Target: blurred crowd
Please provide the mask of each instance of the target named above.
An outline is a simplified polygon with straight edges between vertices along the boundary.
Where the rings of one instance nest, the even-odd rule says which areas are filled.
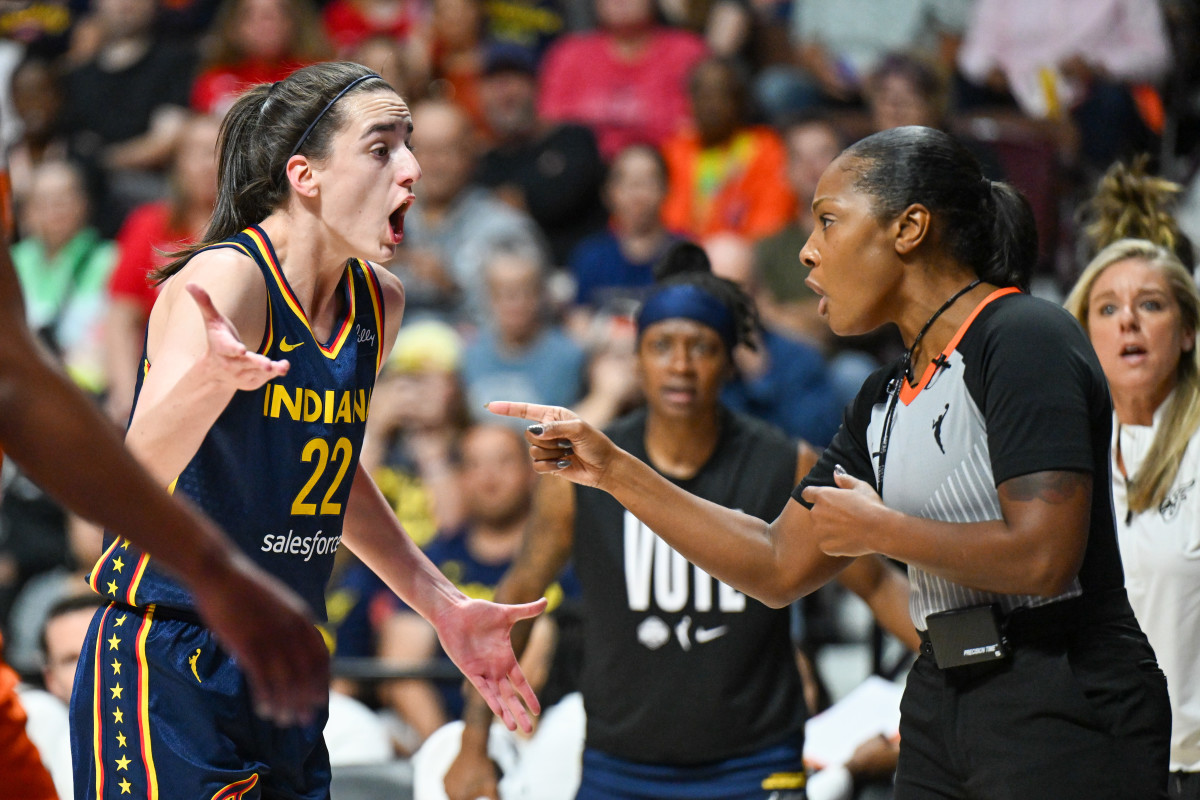
[[[1112,162],[1146,152],[1150,170],[1184,186],[1178,222],[1195,239],[1200,230],[1200,10],[1185,0],[326,0],[27,0],[0,6],[0,131],[11,198],[6,220],[31,324],[75,380],[123,426],[131,407],[146,321],[157,293],[147,276],[206,226],[216,194],[215,148],[222,113],[248,84],[278,80],[299,66],[328,59],[357,60],[382,74],[410,103],[415,127],[411,142],[424,173],[392,269],[407,287],[406,322],[375,389],[363,458],[409,532],[457,582],[486,597],[515,554],[533,493],[523,442],[483,409],[498,398],[564,405],[600,426],[639,404],[631,315],[653,281],[652,266],[681,238],[701,243],[718,274],[738,282],[756,300],[764,324],[757,350],[739,346],[722,401],[820,447],[828,443],[864,377],[900,346],[889,332],[851,341],[829,334],[796,256],[814,224],[809,206],[820,174],[844,146],[870,132],[911,123],[942,128],[961,138],[993,178],[1011,181],[1031,199],[1041,237],[1036,291],[1060,298],[1086,262],[1077,210]],[[47,624],[80,611],[63,600],[86,592],[82,578],[99,554],[100,533],[66,513],[7,462],[0,506],[0,620],[13,666],[61,696],[59,639]],[[438,656],[433,632],[345,552],[329,598],[328,639],[336,655],[421,662]],[[461,706],[456,684],[346,682],[344,689],[395,717],[391,738],[409,753]],[[825,593],[806,602],[796,625],[810,644],[837,640],[837,603]],[[565,574],[554,597],[559,640],[570,635],[571,576]]]

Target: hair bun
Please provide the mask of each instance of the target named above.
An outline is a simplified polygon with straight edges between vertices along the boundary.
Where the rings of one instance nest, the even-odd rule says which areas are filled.
[[[661,282],[673,276],[694,273],[711,273],[711,263],[705,251],[698,245],[690,241],[683,240],[672,244],[667,251],[653,267],[653,275],[656,282]]]
[[[1084,232],[1093,255],[1112,242],[1127,238],[1145,239],[1176,253],[1189,268],[1193,265],[1192,247],[1175,220],[1175,209],[1182,186],[1173,182],[1148,173],[1149,156],[1141,155],[1130,164],[1115,162],[1100,181],[1095,194],[1081,210],[1081,220],[1085,223]]]

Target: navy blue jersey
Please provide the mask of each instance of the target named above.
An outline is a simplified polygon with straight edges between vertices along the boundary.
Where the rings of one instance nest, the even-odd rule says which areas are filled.
[[[229,534],[236,544],[266,570],[300,593],[320,620],[326,615],[323,594],[340,540],[346,505],[361,449],[368,407],[380,361],[384,320],[380,286],[368,262],[349,260],[338,290],[344,294],[344,315],[327,342],[317,342],[304,311],[287,284],[271,245],[262,229],[254,226],[213,247],[231,247],[248,255],[260,266],[268,291],[268,323],[258,351],[271,359],[288,359],[290,371],[255,391],[237,391],[210,430],[193,458],[174,482],[174,491],[186,495]],[[91,586],[103,596],[134,606],[158,605],[191,609],[191,595],[175,580],[156,568],[152,558],[122,538],[107,536],[103,554],[90,575]],[[137,392],[152,365],[145,361]]]

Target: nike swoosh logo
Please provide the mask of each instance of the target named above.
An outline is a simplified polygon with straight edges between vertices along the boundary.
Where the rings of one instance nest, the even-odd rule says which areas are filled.
[[[287,343],[285,336],[280,343],[280,347],[281,351],[285,352],[289,352],[295,349],[304,344],[303,342],[292,344]]]
[[[709,642],[721,637],[728,632],[728,626],[723,625],[712,628],[705,628],[699,627],[695,629],[693,636],[696,642],[701,644]]]

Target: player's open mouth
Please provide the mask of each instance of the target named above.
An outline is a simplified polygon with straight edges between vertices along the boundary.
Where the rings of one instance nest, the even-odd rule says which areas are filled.
[[[403,240],[404,232],[404,216],[409,206],[411,205],[415,198],[410,196],[403,201],[389,216],[389,224],[391,236],[394,244],[398,244]]]

